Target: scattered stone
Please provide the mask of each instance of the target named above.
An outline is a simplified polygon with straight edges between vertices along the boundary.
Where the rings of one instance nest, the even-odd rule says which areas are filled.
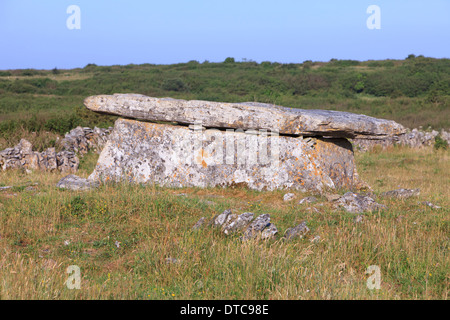
[[[118,248],[120,248],[120,242],[119,241],[115,241],[115,244],[114,245]]]
[[[88,179],[81,178],[75,175],[71,174],[63,178],[57,183],[56,187],[72,190],[76,190],[83,191],[90,190],[95,188],[99,185],[97,182],[91,181]]]
[[[309,197],[304,198],[299,201],[299,204],[309,203],[313,203],[317,201],[317,198],[313,196],[309,196]]]
[[[13,188],[13,186],[2,186],[4,187],[0,187],[0,191],[1,191]]]
[[[414,196],[418,196],[420,193],[420,189],[405,189],[401,188],[401,189],[394,190],[382,193],[381,195],[385,197],[390,197],[402,199],[406,199],[411,197]]]
[[[212,224],[215,226],[221,226],[227,221],[228,217],[232,212],[231,209],[227,209],[222,213],[216,216],[212,219]]]
[[[223,231],[229,228],[229,226],[233,221],[237,219],[238,215],[236,214],[230,213],[226,218],[223,224],[222,225],[222,231]]]
[[[290,240],[298,237],[298,238],[302,239],[304,235],[310,231],[310,230],[307,226],[305,221],[295,227],[291,228],[288,228],[285,232],[284,238],[287,240]]]
[[[353,220],[355,224],[356,223],[360,223],[363,222],[365,218],[364,217],[363,215],[359,215],[355,216]]]
[[[245,212],[240,215],[235,219],[229,222],[224,224],[223,232],[227,235],[228,235],[236,231],[246,228],[251,222],[253,218],[254,214],[250,212]],[[229,217],[233,215],[232,213]]]
[[[286,193],[283,197],[283,201],[287,202],[293,200],[295,196],[295,194],[291,193]]]
[[[278,233],[278,229],[277,228],[274,224],[270,223],[262,232],[261,235],[261,239],[264,240],[273,239],[276,235]]]
[[[332,202],[336,201],[341,198],[341,195],[337,194],[325,194],[325,196],[327,200],[327,201]]]
[[[386,208],[387,207],[376,202],[371,197],[367,196],[360,195],[352,192],[347,192],[341,197],[336,202],[337,205],[343,207],[347,211],[351,213],[362,213],[367,211],[371,211],[378,210]]]
[[[181,261],[179,259],[171,257],[169,257],[165,259],[166,264],[179,264]]]
[[[318,243],[320,241],[321,237],[317,235],[318,236],[316,236],[312,239],[311,240],[312,243]]]
[[[205,217],[201,217],[195,224],[191,229],[193,230],[197,230],[201,228],[204,224],[206,220],[206,218]]]
[[[308,207],[304,210],[311,212],[320,213],[320,210],[316,209],[318,208],[312,207]]]
[[[65,247],[66,246],[70,245],[70,241],[69,240],[65,240],[64,243]]]
[[[268,214],[261,214],[248,226],[244,233],[243,238],[244,240],[253,239],[257,237],[264,229],[270,225],[270,215]]]
[[[424,202],[421,203],[425,205],[426,205],[434,209],[440,209],[441,207],[434,204],[428,201],[424,201]]]

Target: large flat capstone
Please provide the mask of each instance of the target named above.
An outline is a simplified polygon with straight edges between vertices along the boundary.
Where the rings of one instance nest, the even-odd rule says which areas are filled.
[[[257,130],[223,130],[198,128],[194,129],[184,126],[161,124],[125,119],[118,119],[112,132],[102,151],[95,169],[87,180],[100,182],[117,181],[125,181],[135,183],[156,183],[163,186],[180,187],[192,186],[205,187],[243,185],[256,190],[291,189],[310,191],[320,191],[326,188],[353,188],[358,182],[351,143],[345,138],[309,138],[279,135]]]
[[[84,104],[90,110],[139,120],[176,122],[182,124],[192,124],[196,122],[206,127],[218,128],[249,129],[264,129],[279,132],[280,134],[362,139],[368,136],[372,139],[381,139],[405,133],[405,128],[396,122],[352,113],[327,110],[312,110],[289,108],[268,104],[251,102],[241,103],[229,103],[191,100],[191,101],[167,98],[157,98],[136,94],[114,94],[93,96],[86,98]]]

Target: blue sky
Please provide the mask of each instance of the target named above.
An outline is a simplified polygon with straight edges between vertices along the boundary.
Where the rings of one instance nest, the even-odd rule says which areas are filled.
[[[296,0],[229,0],[225,1],[205,0],[172,0],[160,1],[146,0],[0,0],[0,69],[29,68],[43,69],[84,67],[88,62],[103,65],[142,63],[166,64],[184,62],[191,60],[219,62],[231,56],[239,61],[245,58],[249,60],[280,62],[327,61],[332,58],[364,60],[377,59],[403,59],[410,53],[439,58],[450,58],[450,0],[353,0],[347,1],[325,0],[308,1]],[[65,24],[70,15],[65,12],[70,5],[78,5],[81,11],[81,29],[69,30]],[[370,15],[366,11],[370,5],[378,5],[381,10],[381,29],[368,30],[366,22]]]

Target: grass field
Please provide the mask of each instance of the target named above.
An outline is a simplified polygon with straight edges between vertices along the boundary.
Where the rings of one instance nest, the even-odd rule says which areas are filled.
[[[385,151],[377,149],[372,152],[356,154],[358,170],[362,179],[369,183],[376,194],[401,187],[422,189],[419,196],[405,200],[397,200],[378,197],[377,201],[388,206],[387,210],[365,214],[363,223],[354,223],[352,214],[336,210],[321,196],[318,204],[311,205],[317,212],[297,203],[305,194],[296,192],[296,200],[286,203],[282,200],[284,191],[258,192],[245,189],[201,189],[193,188],[169,189],[152,186],[106,185],[94,191],[80,192],[58,190],[54,184],[64,175],[56,173],[9,171],[0,173],[0,185],[15,187],[0,192],[0,299],[445,299],[449,299],[450,197],[450,154],[448,150],[394,148]],[[238,234],[227,236],[210,227],[191,232],[191,228],[202,215],[208,218],[229,208],[238,213],[249,211],[259,214],[269,213],[280,233],[276,240],[241,242]],[[284,230],[306,220],[311,231],[302,239],[286,242],[281,239]],[[366,269],[372,265],[380,266],[381,274],[381,289],[368,290]],[[65,284],[68,277],[66,270],[71,265],[79,266],[81,271],[81,289],[68,289]],[[98,155],[88,154],[82,161],[79,175],[85,177],[92,171]],[[419,203],[426,200],[443,207],[435,210]]]

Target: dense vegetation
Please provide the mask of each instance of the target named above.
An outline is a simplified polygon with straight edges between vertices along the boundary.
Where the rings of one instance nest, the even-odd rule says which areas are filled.
[[[316,108],[348,111],[395,120],[410,128],[421,126],[437,129],[450,127],[450,59],[436,59],[410,55],[405,60],[361,61],[332,59],[328,63],[307,61],[300,64],[284,64],[268,62],[257,63],[252,61],[237,62],[232,58],[228,58],[222,63],[199,62],[195,61],[171,65],[151,65],[100,66],[90,64],[81,69],[63,70],[36,70],[32,69],[0,71],[0,140],[13,142],[18,131],[33,132],[50,131],[61,135],[78,125],[103,127],[112,125],[114,117],[96,115],[83,107],[83,99],[89,95],[121,93],[138,93],[158,97],[170,96],[176,98],[233,102],[254,101],[264,102],[299,108]]]

